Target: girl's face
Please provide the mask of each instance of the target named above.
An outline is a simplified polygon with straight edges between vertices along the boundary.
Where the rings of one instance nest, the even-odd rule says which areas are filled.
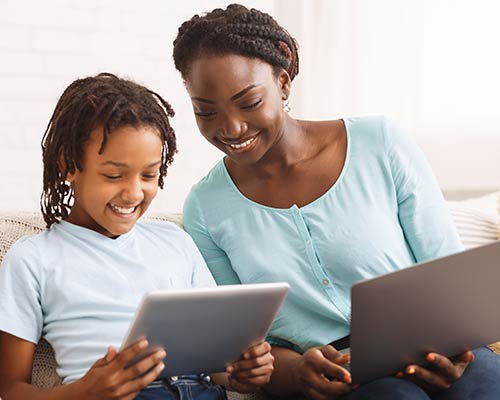
[[[191,98],[196,120],[201,133],[208,141],[228,155],[234,161],[241,164],[250,164],[258,162],[279,139],[283,130],[284,115],[283,108],[283,96],[288,94],[290,83],[288,74],[283,70],[277,77],[271,65],[259,59],[230,54],[222,56],[203,56],[193,61],[186,79],[186,86]]]
[[[158,181],[161,158],[162,142],[158,131],[152,127],[146,126],[137,127],[127,126],[115,130],[109,135],[106,145],[102,154],[97,154],[102,142],[103,132],[101,127],[92,132],[89,139],[84,148],[83,171],[76,169],[75,173],[68,175],[67,180],[72,183],[74,192],[74,203],[67,221],[113,238],[130,231],[137,221],[145,212],[158,191]]]

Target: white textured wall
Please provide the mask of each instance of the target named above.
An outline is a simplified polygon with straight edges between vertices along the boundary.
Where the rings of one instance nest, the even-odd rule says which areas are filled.
[[[327,119],[356,115],[383,113],[394,117],[415,136],[427,155],[444,190],[491,190],[500,187],[500,114],[498,108],[500,53],[496,50],[500,27],[496,22],[500,5],[494,0],[340,0],[240,0],[244,4],[272,13],[300,42],[301,71],[292,88],[292,115],[304,118]],[[133,78],[157,91],[173,104],[177,114],[173,121],[180,150],[166,180],[166,187],[153,205],[153,210],[180,211],[189,188],[222,156],[197,131],[189,100],[171,60],[172,44],[179,24],[196,13],[227,5],[230,1],[212,0],[43,0],[0,0],[0,210],[18,209],[37,210],[42,181],[40,141],[58,97],[69,83],[77,78],[106,71]]]
[[[152,206],[154,210],[179,211],[189,189],[220,157],[221,153],[204,141],[198,132],[192,113],[190,102],[172,60],[172,42],[181,23],[196,13],[227,5],[229,1],[219,1],[121,0],[1,0],[0,5],[0,210],[22,209],[37,210],[42,182],[40,141],[56,103],[64,88],[76,78],[107,71],[131,78],[154,89],[172,104],[176,112],[173,125],[177,133],[179,152],[166,180],[166,186]],[[265,0],[241,1],[241,3],[273,13],[273,2]]]

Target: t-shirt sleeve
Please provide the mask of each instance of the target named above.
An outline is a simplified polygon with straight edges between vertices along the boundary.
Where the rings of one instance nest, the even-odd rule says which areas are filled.
[[[423,153],[413,139],[390,121],[385,120],[384,131],[387,151],[393,180],[395,186],[398,205],[398,217],[404,234],[418,263],[458,252],[463,250],[463,246],[460,240],[436,179]]]
[[[198,248],[215,280],[219,285],[236,284],[241,283],[236,273],[233,269],[230,261],[226,254],[221,248],[216,245],[209,232],[200,206],[197,198],[197,194],[192,189],[185,202],[183,212],[183,222],[184,228],[189,234]]]
[[[14,244],[6,255],[0,267],[0,330],[36,344],[42,335],[43,321],[43,314],[41,304],[41,273],[35,247],[26,239],[21,239]]]

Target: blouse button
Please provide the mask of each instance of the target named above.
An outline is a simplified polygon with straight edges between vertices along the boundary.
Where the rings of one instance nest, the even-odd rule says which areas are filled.
[[[324,286],[329,285],[329,283],[330,283],[328,279],[324,279],[323,282],[323,284],[326,285]]]

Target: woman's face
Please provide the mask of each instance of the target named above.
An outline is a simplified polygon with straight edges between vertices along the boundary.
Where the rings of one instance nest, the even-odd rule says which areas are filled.
[[[186,80],[186,86],[192,101],[197,123],[201,133],[208,141],[228,155],[231,159],[240,164],[250,164],[258,162],[281,137],[285,115],[282,108],[284,93],[287,97],[290,84],[289,75],[284,70],[276,76],[271,65],[258,59],[232,55],[199,57],[191,65]]]

